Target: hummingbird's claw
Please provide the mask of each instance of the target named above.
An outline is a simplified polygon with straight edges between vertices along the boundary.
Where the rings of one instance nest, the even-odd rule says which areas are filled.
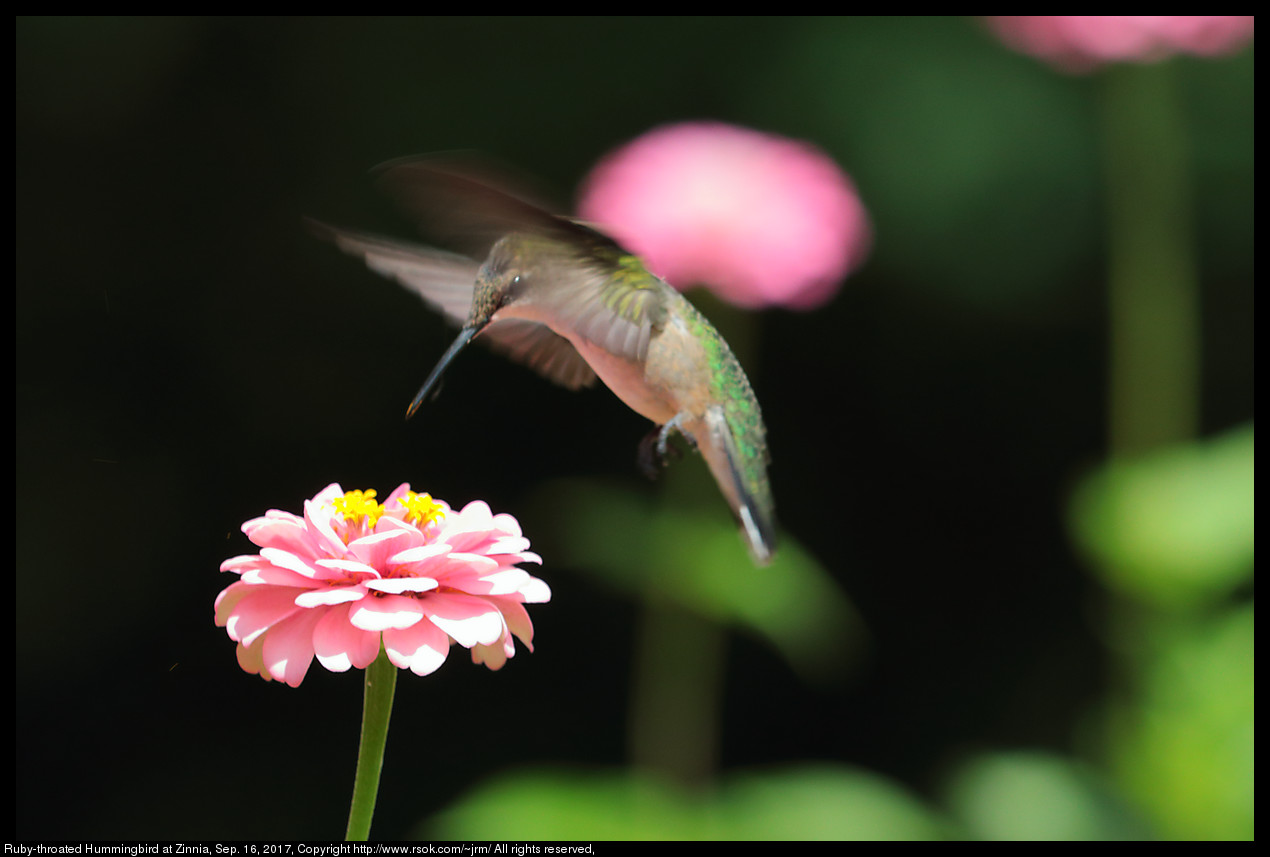
[[[689,443],[696,450],[697,444],[691,434],[683,430],[682,425],[685,415],[682,411],[658,429],[657,450],[664,462],[666,456],[669,436],[672,431],[678,431]]]
[[[682,429],[683,415],[679,414],[663,425],[655,428],[643,438],[639,446],[638,461],[641,472],[652,481],[656,479],[660,468],[667,465],[669,457],[673,455],[675,459],[681,458],[683,453],[679,448],[669,443],[669,435],[676,430],[695,450],[697,446],[694,436]]]

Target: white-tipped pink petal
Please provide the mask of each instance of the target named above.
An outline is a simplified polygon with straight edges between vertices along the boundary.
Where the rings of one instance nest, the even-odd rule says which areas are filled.
[[[215,619],[237,643],[237,659],[245,671],[298,687],[315,657],[325,669],[336,672],[369,667],[383,647],[392,663],[422,676],[440,667],[455,641],[473,651],[473,660],[498,670],[514,652],[513,634],[527,641],[533,632],[520,601],[549,599],[547,585],[514,564],[540,561],[512,515],[494,515],[484,501],[473,501],[456,513],[447,504],[413,492],[403,483],[380,505],[372,492],[345,492],[334,482],[306,504],[303,517],[273,509],[242,528],[260,546],[260,554],[230,558],[220,568],[239,576],[215,598]]]
[[[297,573],[311,579],[315,579],[321,576],[316,567],[312,562],[295,554],[275,548],[262,548],[260,555],[274,565]]]
[[[530,580],[519,589],[520,600],[526,603],[545,603],[549,601],[551,597],[551,591],[549,586],[542,580],[535,578],[530,578]]]
[[[493,539],[485,549],[486,555],[513,554],[527,551],[530,545],[529,540],[521,536],[502,535]]]
[[[424,603],[424,610],[429,619],[461,645],[469,648],[480,643],[489,644],[500,638],[503,630],[503,621],[497,609],[486,600],[470,596],[437,593],[429,597]]]
[[[493,516],[492,521],[494,528],[510,536],[516,536],[518,537],[523,535],[522,529],[514,516],[506,513],[500,513]]]
[[[387,529],[353,540],[348,545],[349,551],[359,560],[375,568],[386,568],[390,557],[412,545],[410,535],[406,530],[396,529]]]
[[[320,502],[316,498],[312,501],[304,501],[304,521],[319,550],[331,557],[343,556],[347,551],[345,544],[333,528],[333,510],[328,501]]]
[[[291,615],[301,610],[294,603],[295,598],[304,591],[288,587],[257,587],[258,591],[250,591],[240,597],[226,618],[225,626],[230,637],[249,646],[255,638],[269,630]]]
[[[398,595],[387,595],[382,597],[364,598],[352,608],[349,615],[350,621],[354,626],[369,631],[382,631],[409,627],[422,619],[424,612],[419,600]]]
[[[499,671],[506,663],[508,656],[504,646],[497,644],[491,645],[478,645],[471,648],[471,658],[474,664],[483,664],[492,671]]]
[[[314,653],[313,640],[313,630],[322,614],[316,611],[299,611],[286,620],[275,625],[265,637],[262,652],[264,665],[274,677],[293,687],[297,687],[303,679],[312,661]]]
[[[398,501],[407,497],[411,492],[409,483],[403,482],[394,489],[383,502],[383,506],[390,512],[396,511],[400,505]]]
[[[342,672],[352,667],[364,669],[377,657],[380,647],[380,635],[354,627],[349,621],[347,606],[326,611],[314,628],[313,639],[315,654],[322,666],[331,671]]]
[[[306,591],[295,598],[295,604],[300,607],[307,608],[314,608],[327,607],[359,601],[366,597],[365,589],[359,585],[350,587],[331,587]]]
[[[231,558],[224,561],[220,567],[220,571],[241,574],[251,569],[272,565],[258,555],[244,555]]]
[[[360,581],[378,579],[380,575],[379,571],[373,566],[355,559],[324,559],[316,560],[314,565],[328,573],[319,576],[322,580],[342,577],[354,577]]]
[[[508,630],[518,638],[532,653],[533,627],[528,613],[521,604],[512,599],[497,599],[492,599],[501,611],[507,625]]]
[[[420,676],[429,674],[437,669],[446,660],[450,643],[449,636],[430,622],[421,622],[407,629],[384,632],[384,647],[392,663],[401,668],[406,668]]]
[[[245,671],[251,674],[257,674],[267,681],[272,681],[273,677],[263,665],[263,638],[259,638],[250,646],[239,643],[236,648],[236,654],[239,665]]]
[[[368,589],[390,594],[417,593],[426,592],[437,588],[438,582],[434,579],[423,577],[407,577],[370,581],[365,584]]]
[[[254,544],[262,548],[267,547],[308,555],[315,555],[315,544],[302,519],[292,516],[284,518],[267,516],[249,521],[243,525],[242,530]]]
[[[259,585],[287,586],[305,588],[318,585],[314,580],[294,571],[276,566],[270,563],[264,563],[258,567],[243,572],[240,579],[244,584]]]
[[[504,595],[520,591],[523,587],[527,586],[532,579],[528,572],[516,567],[511,567],[481,577],[479,582],[483,585],[480,591],[472,588],[466,590],[474,594],[491,595]]]
[[[240,601],[252,593],[258,591],[255,587],[239,582],[235,582],[219,593],[214,601],[215,624],[220,627],[226,627],[233,612]]]
[[[495,572],[499,565],[497,561],[489,557],[477,554],[460,552],[453,552],[445,556],[437,558],[428,567],[429,575],[445,581],[447,585],[462,586],[456,581],[469,577],[476,577]]]
[[[392,565],[410,573],[419,573],[428,568],[430,563],[438,558],[448,555],[452,549],[449,544],[443,542],[412,547],[401,551],[391,556],[388,561]]]

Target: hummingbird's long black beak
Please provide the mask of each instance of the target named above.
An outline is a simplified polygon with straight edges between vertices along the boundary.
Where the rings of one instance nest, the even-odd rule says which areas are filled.
[[[439,380],[447,366],[453,359],[484,327],[465,326],[438,362],[408,407],[406,414],[406,419],[410,419]]]

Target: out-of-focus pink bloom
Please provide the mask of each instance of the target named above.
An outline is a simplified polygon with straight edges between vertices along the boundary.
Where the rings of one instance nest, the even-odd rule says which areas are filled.
[[[1001,39],[1016,50],[1042,59],[1063,70],[1075,72],[1087,71],[1103,63],[1115,61],[1152,62],[1179,53],[1209,56],[1233,53],[1250,41],[1253,34],[1253,16],[988,16],[988,22]]]
[[[475,500],[459,511],[401,484],[381,506],[372,491],[345,491],[334,483],[304,503],[303,517],[275,509],[241,527],[261,553],[226,560],[220,569],[241,575],[215,601],[216,625],[226,627],[243,670],[298,687],[315,656],[332,672],[367,667],[379,654],[381,641],[392,663],[422,676],[443,664],[453,641],[471,650],[473,661],[497,670],[514,654],[513,634],[532,651],[532,625],[523,604],[549,601],[549,587],[514,564],[540,561],[512,515],[492,513],[487,503]]]
[[[830,300],[846,274],[861,263],[869,248],[871,233],[868,218],[851,182],[830,157],[810,144],[721,123],[693,122],[656,128],[605,157],[587,177],[580,199],[579,216],[598,225],[643,259],[652,271],[680,288],[704,283],[728,301],[748,307],[778,305],[807,310]]]

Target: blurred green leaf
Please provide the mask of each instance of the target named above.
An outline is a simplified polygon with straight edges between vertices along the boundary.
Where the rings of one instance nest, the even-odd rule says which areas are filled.
[[[1115,706],[1111,712],[1111,766],[1129,794],[1151,814],[1162,836],[1172,839],[1252,839],[1254,834],[1254,607],[1248,603],[1213,619],[1162,624],[1147,645],[1148,659],[1140,679],[1142,689],[1138,699]]]
[[[536,506],[552,509],[562,561],[591,572],[634,597],[670,602],[712,620],[751,630],[767,638],[806,679],[821,680],[837,675],[862,640],[863,626],[854,608],[822,565],[785,532],[772,565],[757,569],[745,550],[739,534],[713,484],[701,504],[694,502],[690,491],[673,491],[653,502],[629,490],[597,479],[560,480],[544,487]],[[685,480],[708,479],[700,462],[680,463],[681,471],[695,466],[699,473],[681,475],[677,488]]]
[[[723,786],[719,800],[720,822],[718,838],[754,840],[924,840],[945,838],[946,828],[942,820],[907,791],[887,779],[863,770],[826,764],[765,771],[736,776]]]
[[[746,773],[726,780],[713,792],[693,793],[638,774],[622,771],[539,770],[510,773],[483,784],[420,827],[419,836],[444,839],[675,840],[903,840],[941,838],[943,827],[939,818],[906,791],[885,778],[853,768],[822,765]]]
[[[948,786],[948,804],[971,838],[996,841],[1056,841],[1131,840],[1145,837],[1147,830],[1096,776],[1075,761],[1038,751],[990,754],[970,761],[955,774]]]
[[[1175,447],[1131,460],[1113,462],[1086,478],[1073,495],[1069,512],[1070,525],[1078,544],[1091,555],[1109,585],[1151,605],[1171,608],[1208,605],[1251,577],[1254,552],[1254,433],[1251,424],[1210,440]]]
[[[492,778],[422,825],[419,838],[466,840],[478,839],[511,840],[604,840],[695,839],[704,836],[704,822],[696,803],[679,789],[655,779],[632,774],[558,769],[515,772]]]

